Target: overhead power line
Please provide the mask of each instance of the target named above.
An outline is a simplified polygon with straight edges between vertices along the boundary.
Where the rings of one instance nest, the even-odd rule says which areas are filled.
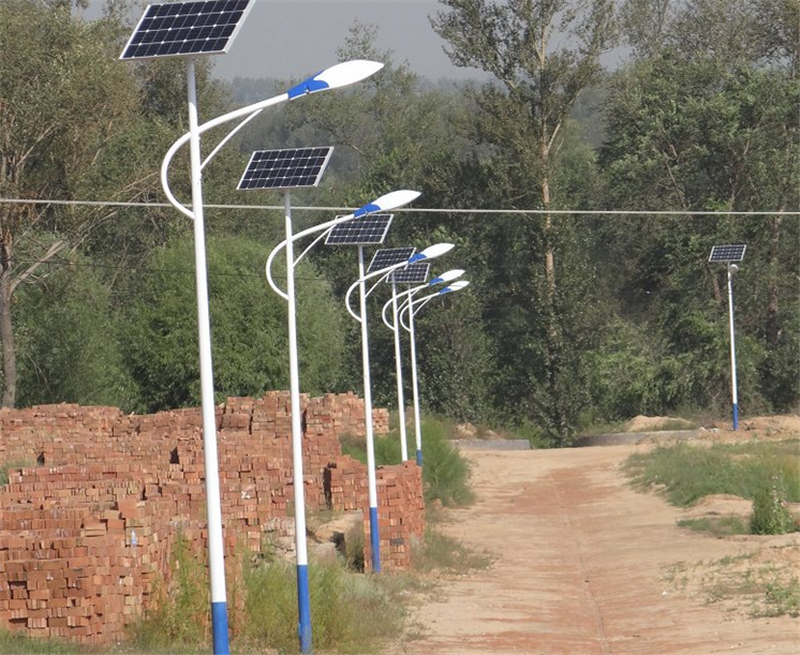
[[[800,211],[781,212],[764,210],[754,211],[684,210],[603,210],[569,209],[513,209],[491,208],[434,208],[413,207],[394,210],[400,212],[442,214],[459,214],[536,215],[540,214],[563,215],[579,214],[584,215],[611,216],[744,216],[800,216]],[[43,199],[0,198],[0,204],[19,204],[122,207],[141,208],[173,208],[172,204],[165,202],[144,202],[89,200],[65,200]],[[242,210],[265,210],[284,211],[284,205],[210,204],[203,205],[209,209]],[[353,212],[356,207],[330,206],[292,206],[293,211],[326,212]]]

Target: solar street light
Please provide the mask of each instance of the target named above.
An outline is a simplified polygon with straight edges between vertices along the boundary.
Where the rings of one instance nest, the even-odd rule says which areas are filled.
[[[725,263],[727,267],[727,278],[729,313],[730,347],[733,429],[738,430],[738,400],[735,343],[733,290],[732,281],[733,275],[740,269],[736,263],[743,260],[746,248],[746,244],[737,244],[733,245],[721,245],[713,246],[709,258],[709,263]]]
[[[371,389],[366,301],[368,296],[378,285],[374,284],[367,292],[366,281],[379,278],[378,282],[387,277],[393,272],[408,265],[437,257],[447,253],[453,248],[455,244],[441,243],[429,247],[416,254],[414,248],[396,248],[380,250],[376,252],[370,265],[369,270],[365,272],[363,248],[359,247],[359,277],[348,289],[345,296],[345,305],[351,316],[360,323],[362,342],[362,364],[364,384],[364,393],[367,452],[368,486],[370,510],[370,538],[372,567],[374,572],[381,572],[379,525],[377,507],[377,488],[374,449],[374,436],[372,422],[372,412]],[[360,291],[360,301],[359,314],[352,309],[350,301],[353,292],[357,287]]]
[[[403,206],[419,196],[419,192],[407,190],[401,190],[386,194],[346,215],[339,216],[332,220],[306,229],[293,235],[287,228],[286,238],[271,251],[265,266],[266,277],[271,288],[280,296],[288,301],[293,292],[290,293],[290,288],[293,284],[293,270],[307,253],[323,238],[332,234],[335,228],[341,228],[350,221],[361,224],[371,230],[385,233],[391,220],[384,215],[374,223],[370,220],[375,213],[389,211]],[[277,254],[286,248],[287,276],[287,291],[282,290],[276,283],[272,274],[272,265]],[[318,235],[308,247],[295,259],[293,252],[293,245],[297,240],[317,234]],[[372,430],[371,411],[367,415],[367,432]],[[367,401],[365,397],[365,406]]]
[[[291,189],[317,186],[332,154],[333,147],[306,148],[260,151],[253,152],[238,186],[239,190],[281,190],[284,195],[286,247],[286,266],[287,288],[285,296],[288,303],[288,325],[293,476],[295,520],[296,565],[299,631],[301,653],[309,652],[311,648],[312,634],[308,572],[308,561],[302,451],[302,431],[300,399],[299,360],[297,343],[296,304],[294,274],[293,233],[291,211]]]
[[[394,333],[396,370],[398,389],[398,402],[401,419],[401,428],[405,428],[405,409],[403,395],[402,366],[400,349],[399,324],[399,310],[415,294],[420,291],[456,278],[463,275],[464,271],[459,269],[450,270],[424,283],[428,276],[430,265],[424,262],[419,263],[410,264],[403,269],[394,272],[388,277],[393,287],[392,298],[384,304],[382,315],[384,323]],[[416,461],[418,465],[422,465],[420,417],[418,391],[416,380],[416,371],[412,369],[412,381],[416,452]],[[405,429],[401,429],[401,441],[404,462],[407,458],[407,450]],[[398,295],[396,291],[396,285],[401,283],[418,285]],[[391,322],[386,315],[391,304],[393,311],[393,316]],[[398,305],[398,300],[402,295],[406,297]]]
[[[182,57],[186,60],[189,131],[174,143],[165,156],[161,169],[162,186],[170,203],[194,222],[194,232],[198,329],[208,530],[213,646],[215,655],[227,655],[229,650],[223,543],[215,417],[213,380],[202,186],[201,170],[228,140],[266,107],[323,90],[349,85],[370,76],[384,65],[376,62],[357,61],[338,64],[315,75],[278,96],[229,113],[200,125],[198,115],[195,70],[195,57],[228,52],[255,0],[192,0],[192,1],[148,5],[119,58],[128,61]],[[191,179],[191,209],[182,204],[171,191],[168,180],[169,166],[177,150],[189,143]],[[212,151],[204,161],[201,157],[200,137],[206,130],[239,118],[244,118]]]
[[[423,460],[421,430],[420,402],[414,316],[429,300],[442,295],[465,288],[470,283],[466,281],[454,282],[438,292],[417,300],[413,300],[413,294],[427,287],[452,281],[463,275],[464,271],[460,269],[454,269],[430,280],[428,284],[409,291],[407,298],[401,306],[397,326],[402,325],[409,333],[410,350],[412,377],[412,385],[414,408],[416,448],[416,461],[419,466],[423,466]],[[408,315],[408,324],[403,321],[403,315]]]

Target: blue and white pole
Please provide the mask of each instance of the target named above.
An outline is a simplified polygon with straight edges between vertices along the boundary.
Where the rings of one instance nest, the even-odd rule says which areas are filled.
[[[374,436],[372,414],[371,383],[369,356],[368,331],[366,307],[365,268],[363,246],[359,246],[358,250],[361,340],[362,338],[362,369],[364,385],[363,393],[365,409],[365,423],[368,477],[368,490],[370,533],[371,557],[372,570],[376,573],[381,572],[380,544],[380,532],[378,512],[376,470],[374,447]]]
[[[308,562],[303,474],[302,429],[301,417],[296,306],[294,271],[293,233],[290,200],[290,191],[284,190],[286,250],[286,262],[289,350],[293,477],[295,516],[296,565],[298,612],[298,634],[301,653],[311,652],[312,637],[308,575]]]
[[[194,60],[187,59],[187,81],[189,110],[192,205],[191,213],[194,225],[195,262],[201,390],[207,513],[213,647],[215,655],[229,655],[226,591],[217,444],[212,361],[205,239],[200,146]]]
[[[400,332],[398,325],[398,304],[397,285],[393,280],[392,288],[393,324],[396,371],[397,397],[399,417],[399,424],[401,447],[401,461],[406,462],[408,458],[407,433],[406,429],[405,412],[401,353]]]
[[[381,572],[380,551],[380,533],[378,511],[376,473],[374,450],[374,434],[372,420],[372,410],[366,301],[368,295],[377,285],[366,291],[366,281],[378,277],[385,278],[392,272],[411,263],[440,256],[451,250],[455,246],[446,242],[428,247],[420,253],[415,254],[406,261],[366,274],[364,262],[363,247],[359,245],[359,278],[349,288],[345,296],[345,304],[349,312],[361,325],[362,347],[362,360],[364,383],[365,425],[367,448],[367,457],[370,527],[371,564],[374,572]],[[350,305],[350,298],[356,287],[360,290],[360,314],[355,314]],[[368,211],[380,211],[379,206]]]
[[[739,270],[737,265],[729,262],[727,268],[727,275],[729,311],[730,345],[731,367],[732,400],[733,422],[733,430],[738,430],[738,401],[737,378],[735,346],[734,313],[733,288],[732,283],[733,275]]]

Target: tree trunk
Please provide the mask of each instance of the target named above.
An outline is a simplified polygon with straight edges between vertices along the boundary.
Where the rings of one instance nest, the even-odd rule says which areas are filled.
[[[768,270],[768,281],[765,336],[768,344],[772,347],[777,346],[780,339],[781,331],[779,317],[779,303],[778,274],[779,268],[778,253],[780,226],[782,218],[780,214],[770,217],[769,223],[770,243],[768,256],[769,260]]]
[[[12,295],[11,282],[8,270],[0,270],[0,340],[2,342],[3,380],[3,392],[0,407],[14,408],[16,397],[17,369],[13,327],[11,313],[11,303]]]

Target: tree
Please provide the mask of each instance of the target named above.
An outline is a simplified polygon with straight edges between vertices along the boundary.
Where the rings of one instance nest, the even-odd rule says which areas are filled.
[[[103,166],[106,149],[136,120],[137,90],[131,75],[115,61],[118,54],[114,41],[118,25],[109,19],[87,24],[70,16],[70,2],[44,2],[36,0],[10,0],[0,3],[0,194],[8,198],[56,198],[67,201],[89,192]],[[17,390],[17,367],[12,316],[14,295],[20,285],[40,280],[64,254],[75,249],[96,228],[114,217],[115,209],[68,206],[63,208],[34,204],[4,204],[0,206],[0,335],[3,365],[3,406],[14,406]],[[130,179],[117,187],[112,199],[134,199],[144,180]]]
[[[258,395],[267,390],[285,388],[288,384],[288,337],[286,331],[286,303],[268,289],[263,276],[264,249],[253,241],[239,237],[209,237],[208,242],[209,288],[215,387],[219,403],[227,396]],[[197,405],[200,399],[197,353],[196,301],[193,270],[194,258],[191,240],[179,239],[152,256],[149,273],[129,290],[131,302],[125,313],[128,327],[123,334],[123,348],[127,367],[138,386],[138,410],[151,412],[164,409]],[[333,304],[326,284],[316,278],[313,267],[304,264],[298,271],[298,278],[305,280],[298,288],[298,319],[301,378],[304,392],[319,393],[339,390],[342,350],[341,309]]]
[[[547,390],[545,397],[532,401],[551,432],[567,440],[574,427],[575,407],[568,407],[574,400],[566,388],[577,376],[569,359],[563,316],[564,298],[560,298],[556,272],[556,252],[571,237],[559,234],[549,210],[558,205],[553,195],[554,167],[562,141],[561,132],[580,93],[597,80],[601,70],[599,57],[613,42],[615,31],[613,3],[603,0],[581,3],[568,0],[511,0],[504,4],[482,0],[441,0],[450,11],[440,12],[432,20],[433,27],[449,44],[448,54],[455,65],[475,67],[492,74],[495,82],[485,85],[475,96],[481,115],[476,135],[496,148],[512,183],[506,204],[543,210],[541,226],[518,227],[516,233],[533,255],[540,258],[545,293],[537,292],[536,268],[515,282],[526,287],[512,304],[529,313],[533,298],[538,298],[537,312],[544,315],[545,331],[523,338],[523,342],[541,338],[546,346],[545,361],[536,375]],[[553,44],[559,34],[566,37],[566,45],[558,47]]]

